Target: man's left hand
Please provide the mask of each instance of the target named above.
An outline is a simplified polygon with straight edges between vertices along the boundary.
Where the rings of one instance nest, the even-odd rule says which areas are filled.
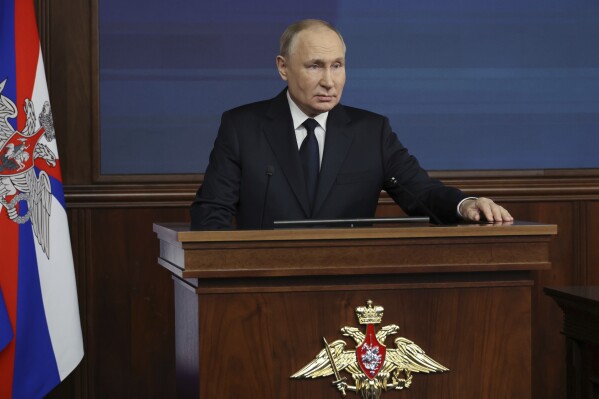
[[[507,210],[490,199],[483,197],[473,199],[468,199],[463,202],[460,207],[460,213],[464,220],[476,222],[483,220],[490,222],[512,222],[514,219]]]

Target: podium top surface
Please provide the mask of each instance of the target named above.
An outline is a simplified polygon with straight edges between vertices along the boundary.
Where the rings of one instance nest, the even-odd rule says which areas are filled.
[[[546,294],[551,296],[558,300],[564,300],[581,305],[588,305],[593,307],[595,313],[599,314],[599,286],[567,286],[565,287],[545,287],[544,290]]]
[[[510,223],[496,223],[465,224],[442,226],[438,226],[427,224],[416,224],[402,225],[398,227],[366,227],[344,228],[306,228],[263,230],[229,230],[191,231],[188,223],[166,223],[154,224],[153,231],[157,234],[159,239],[168,242],[190,243],[197,242],[236,242],[259,241],[300,241],[323,240],[345,240],[411,238],[487,237],[516,236],[549,236],[557,234],[557,225],[520,221]]]

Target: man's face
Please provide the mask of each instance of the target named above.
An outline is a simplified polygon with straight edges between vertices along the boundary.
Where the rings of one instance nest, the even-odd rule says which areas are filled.
[[[289,94],[293,100],[304,113],[311,117],[329,111],[339,103],[345,82],[345,52],[343,44],[338,35],[333,31],[325,27],[318,26],[299,32],[294,39],[291,46],[290,53],[287,57],[278,56],[276,61],[279,72],[283,80],[287,81]]]

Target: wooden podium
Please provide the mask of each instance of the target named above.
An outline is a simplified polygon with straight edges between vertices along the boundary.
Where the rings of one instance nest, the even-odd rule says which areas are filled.
[[[339,332],[344,325],[363,329],[356,318],[355,308],[366,304],[367,299],[384,308],[383,321],[376,328],[391,324],[400,326],[399,333],[383,342],[390,348],[398,335],[413,341],[431,357],[451,370],[443,373],[414,373],[412,386],[408,390],[383,392],[381,398],[531,398],[531,270],[550,269],[549,250],[551,237],[557,233],[557,226],[518,222],[511,225],[467,225],[449,226],[409,225],[397,227],[192,232],[183,224],[155,224],[154,229],[160,241],[159,264],[172,272],[175,288],[177,394],[183,398],[286,398],[334,398],[342,396],[332,384],[334,376],[312,379],[290,379],[291,375],[313,360],[323,348],[323,336],[330,342],[341,339],[347,343],[346,349],[355,349],[355,342]],[[352,386],[351,375],[342,372]],[[349,391],[348,398],[359,396]]]

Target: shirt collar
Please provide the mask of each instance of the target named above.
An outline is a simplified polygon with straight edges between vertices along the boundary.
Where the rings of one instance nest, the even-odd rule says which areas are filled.
[[[292,117],[294,129],[298,129],[302,125],[304,121],[310,117],[305,114],[296,104],[291,98],[288,89],[286,93]],[[318,115],[313,118],[317,121],[322,129],[326,131],[326,124],[328,117],[329,112],[325,112]]]

